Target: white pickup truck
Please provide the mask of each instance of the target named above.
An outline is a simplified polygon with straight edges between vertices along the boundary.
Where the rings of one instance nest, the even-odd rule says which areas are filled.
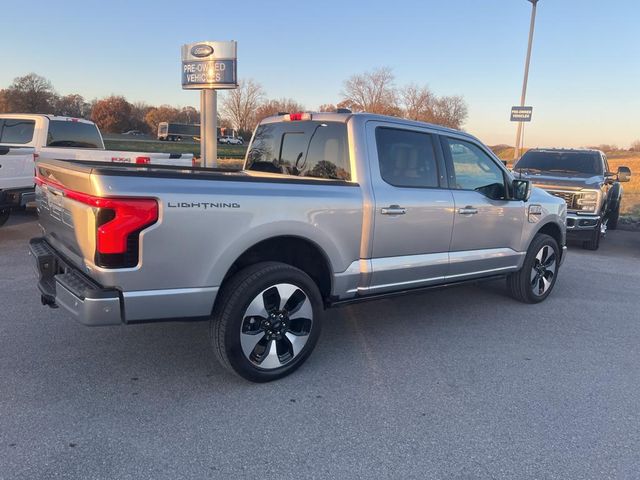
[[[8,219],[12,210],[23,207],[29,202],[35,200],[34,185],[34,171],[35,167],[34,158],[34,149],[29,147],[14,148],[0,146],[0,226],[2,226]]]
[[[75,118],[40,114],[0,114],[0,146],[17,147],[31,147],[35,149],[36,158],[67,160],[101,161],[116,163],[145,164],[186,166],[191,167],[193,163],[193,155],[176,153],[155,153],[105,150],[102,136],[96,124],[88,120]]]
[[[35,158],[135,164],[169,165],[189,167],[193,166],[193,154],[167,153],[154,153],[105,150],[102,136],[96,124],[88,120],[40,114],[0,114],[0,227],[8,220],[11,210],[23,207],[34,198],[34,162]]]

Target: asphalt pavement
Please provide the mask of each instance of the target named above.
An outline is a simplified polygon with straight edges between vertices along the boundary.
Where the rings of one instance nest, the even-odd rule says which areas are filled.
[[[27,251],[26,241],[39,232],[34,214],[17,214],[0,231],[0,479],[131,479],[234,478],[289,479],[320,478],[477,479],[482,478],[597,479],[640,478],[640,232],[611,231],[597,253],[571,247],[553,293],[542,305],[523,305],[508,298],[502,281],[448,289],[328,310],[321,339],[311,358],[293,375],[271,384],[251,384],[222,370],[209,348],[206,323],[170,323],[137,326],[90,328],[77,324],[62,311],[41,306]]]

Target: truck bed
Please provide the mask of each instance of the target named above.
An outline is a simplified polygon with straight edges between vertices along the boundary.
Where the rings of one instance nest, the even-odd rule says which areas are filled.
[[[319,246],[331,260],[332,274],[341,274],[358,263],[363,216],[361,191],[356,183],[296,177],[259,172],[149,165],[145,166],[50,160],[38,160],[37,165],[38,184],[36,188],[43,239],[71,265],[102,287],[121,291],[125,301],[125,321],[182,316],[201,316],[210,312],[218,288],[234,263],[244,253],[261,242],[284,236],[299,238]],[[133,248],[135,257],[126,257],[127,265],[123,267],[101,263],[97,256],[97,230],[100,226],[101,206],[109,199],[121,201],[149,200],[157,203],[157,219],[128,239],[127,252]],[[357,273],[349,271],[350,278],[357,278]],[[149,310],[148,305],[155,305],[157,309]]]

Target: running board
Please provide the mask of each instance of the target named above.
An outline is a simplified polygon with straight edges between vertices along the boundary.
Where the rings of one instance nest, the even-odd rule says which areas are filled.
[[[441,284],[413,288],[398,291],[366,295],[357,295],[354,297],[342,300],[338,300],[334,297],[330,298],[325,301],[325,308],[339,307],[363,302],[413,294],[431,290],[435,290],[464,285],[482,283],[489,281],[502,279],[506,278],[507,274],[499,274],[491,276]]]

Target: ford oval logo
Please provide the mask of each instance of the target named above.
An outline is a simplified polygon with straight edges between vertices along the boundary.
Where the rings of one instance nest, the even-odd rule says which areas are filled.
[[[211,46],[204,44],[197,44],[199,45],[194,45],[191,49],[191,54],[196,57],[201,58],[207,57],[213,54],[214,50]]]

